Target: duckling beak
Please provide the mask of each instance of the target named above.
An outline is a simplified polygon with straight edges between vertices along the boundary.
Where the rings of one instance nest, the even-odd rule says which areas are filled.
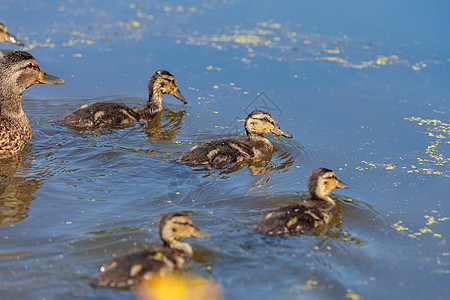
[[[7,34],[7,35],[5,39],[5,42],[8,42],[16,45],[23,46],[24,46],[23,42],[19,40],[19,39],[12,35],[8,33]]]
[[[175,97],[181,101],[185,104],[187,104],[188,103],[184,96],[181,93],[179,89],[177,89],[173,95]]]
[[[293,136],[286,130],[277,124],[275,124],[275,127],[269,132],[275,134],[277,136],[283,136],[287,138],[292,138]]]
[[[50,75],[41,70],[40,78],[37,82],[37,83],[42,84],[50,84],[55,85],[64,84],[65,82],[63,79],[53,76]]]
[[[194,227],[194,232],[192,232],[191,237],[202,238],[211,238],[211,234],[196,227]]]
[[[349,187],[347,184],[338,179],[337,180],[338,182],[336,187],[339,188],[344,189],[348,189]]]

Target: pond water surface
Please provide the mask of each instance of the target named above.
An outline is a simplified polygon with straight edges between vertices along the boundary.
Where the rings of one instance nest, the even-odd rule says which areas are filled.
[[[88,284],[101,264],[143,243],[160,243],[155,231],[160,214],[182,210],[214,237],[207,240],[189,239],[197,255],[184,267],[185,272],[218,280],[227,299],[449,299],[450,251],[446,239],[450,237],[449,166],[450,153],[449,86],[450,41],[449,4],[443,1],[425,4],[419,1],[289,1],[280,5],[270,1],[103,1],[4,1],[0,4],[1,22],[27,45],[21,49],[31,52],[45,71],[66,80],[65,86],[33,86],[24,93],[23,107],[33,127],[33,138],[20,156],[0,161],[0,294],[2,299],[135,299],[135,290],[92,289]],[[272,156],[261,162],[252,162],[239,167],[211,170],[180,165],[177,160],[192,144],[221,137],[244,135],[243,119],[255,108],[269,111],[277,121],[295,137],[289,140],[270,137],[275,149]],[[334,192],[339,212],[326,229],[308,235],[279,238],[257,235],[253,230],[264,212],[308,196],[306,184],[309,173],[318,166],[333,169],[351,188]],[[139,107],[147,100],[147,79],[157,68],[171,71],[188,102],[187,106],[167,94],[163,100],[164,112],[150,123],[84,132],[58,125],[54,122],[88,101],[112,100]],[[12,45],[2,44],[2,48],[15,49]]]

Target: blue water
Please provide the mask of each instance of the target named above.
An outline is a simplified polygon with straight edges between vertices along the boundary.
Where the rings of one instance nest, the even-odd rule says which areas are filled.
[[[449,154],[449,66],[450,28],[448,18],[449,4],[443,1],[426,4],[418,1],[338,1],[289,1],[282,5],[271,2],[243,1],[145,2],[63,1],[53,4],[43,1],[5,1],[0,4],[3,23],[26,44],[44,70],[67,81],[63,86],[33,86],[24,93],[23,107],[32,124],[33,138],[21,156],[0,163],[0,237],[1,299],[135,299],[134,290],[92,289],[88,283],[101,264],[144,243],[160,243],[155,228],[160,214],[177,210],[188,212],[196,224],[214,236],[208,240],[189,239],[197,255],[185,268],[186,272],[215,279],[222,285],[225,299],[447,299],[450,258],[448,247],[450,207],[448,202]],[[180,165],[176,159],[194,143],[244,134],[242,119],[255,107],[268,110],[282,126],[295,136],[292,140],[270,138],[276,149],[270,158],[234,169],[208,170]],[[333,193],[340,211],[328,228],[314,234],[282,238],[265,237],[252,232],[264,212],[307,196],[307,176],[317,167],[331,168],[351,188]],[[166,94],[162,116],[150,122],[122,128],[80,132],[54,123],[85,102],[111,100],[137,106],[147,101],[147,80],[154,71],[161,68],[171,71],[188,102],[187,106]],[[15,49],[12,45],[2,44],[2,48]]]

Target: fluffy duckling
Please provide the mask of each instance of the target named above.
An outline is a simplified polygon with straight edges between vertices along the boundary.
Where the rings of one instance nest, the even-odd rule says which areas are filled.
[[[318,168],[312,172],[309,178],[308,186],[311,198],[300,202],[287,205],[270,212],[262,218],[256,230],[261,233],[276,235],[287,233],[302,233],[313,228],[321,226],[329,223],[334,213],[335,207],[335,201],[328,195],[336,188],[341,188],[346,189],[350,187],[338,179],[333,171],[325,168]]]
[[[0,42],[6,42],[14,44],[21,46],[25,45],[18,39],[13,35],[9,33],[7,28],[4,24],[0,23]]]
[[[292,139],[292,135],[280,126],[276,122],[269,113],[259,110],[255,110],[249,114],[245,121],[245,127],[247,135],[247,139],[238,139],[234,138],[215,140],[198,144],[189,149],[180,159],[180,162],[191,165],[208,165],[216,168],[230,163],[241,162],[248,159],[264,157],[270,154],[273,149],[271,142],[262,135],[265,133],[270,133]]]
[[[162,98],[164,94],[171,94],[186,105],[187,101],[178,89],[177,82],[173,75],[164,70],[157,70],[151,77],[148,83],[149,99],[147,103],[141,107],[135,108],[130,108],[124,104],[111,102],[97,102],[85,104],[64,118],[58,121],[57,124],[76,127],[94,127],[108,125],[115,125],[126,124],[141,121],[149,121],[162,111]]]
[[[21,51],[14,51],[6,54],[0,61],[0,158],[4,158],[12,156],[20,152],[31,138],[32,134],[31,127],[28,119],[22,109],[22,95],[27,88],[35,84],[51,84],[56,85],[66,83],[62,79],[46,74],[38,65],[36,61],[31,54]]]
[[[189,237],[204,238],[211,238],[210,234],[195,227],[191,219],[184,215],[178,212],[163,215],[158,226],[159,234],[164,244],[163,246],[153,245],[143,248],[137,249],[130,253],[116,258],[100,267],[100,274],[90,283],[94,286],[102,287],[127,288],[137,283],[142,279],[150,279],[153,274],[163,275],[171,272],[181,267],[193,257],[193,249],[188,243],[179,241],[180,239]]]

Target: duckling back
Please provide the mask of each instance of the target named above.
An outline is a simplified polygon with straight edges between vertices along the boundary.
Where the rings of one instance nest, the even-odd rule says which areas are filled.
[[[191,257],[179,250],[161,246],[153,246],[145,248],[138,249],[128,254],[116,258],[104,265],[100,269],[100,274],[90,283],[94,286],[100,287],[127,288],[135,284],[142,279],[150,279],[153,274],[157,274],[164,275],[184,265]]]
[[[209,165],[215,168],[231,163],[240,162],[244,160],[259,156],[265,156],[271,153],[273,146],[268,140],[264,139],[255,140],[247,139],[222,139],[202,143],[194,146],[185,153],[180,159],[180,162],[191,165]]]
[[[121,103],[107,102],[95,102],[91,103],[85,104],[71,113],[66,117],[58,121],[57,124],[62,125],[87,128],[90,127],[114,125],[121,125],[135,122],[139,120],[139,116],[136,111]]]
[[[265,215],[261,220],[256,230],[257,232],[265,234],[278,235],[286,233],[303,233],[317,227],[327,224],[332,218],[334,211],[334,205],[333,205],[326,201],[320,200],[313,200],[311,201],[306,201],[281,207]]]

